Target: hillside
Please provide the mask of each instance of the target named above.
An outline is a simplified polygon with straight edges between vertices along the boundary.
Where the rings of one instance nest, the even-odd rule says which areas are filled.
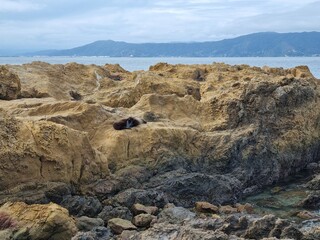
[[[70,49],[62,50],[48,50],[26,54],[29,56],[99,56],[122,57],[257,57],[255,56],[266,57],[293,56],[320,56],[320,32],[284,33],[265,32],[263,33],[256,33],[225,40],[208,42],[176,43],[134,43],[118,42],[110,40],[104,41],[98,41],[82,46]]]

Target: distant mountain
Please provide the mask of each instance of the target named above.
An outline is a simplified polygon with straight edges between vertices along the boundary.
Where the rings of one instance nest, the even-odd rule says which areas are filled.
[[[105,41],[98,41],[82,46],[70,49],[62,50],[51,50],[36,52],[27,55],[32,56],[36,55],[47,56],[99,56],[122,57],[211,57],[254,57],[258,56],[263,57],[294,56],[320,56],[320,32],[284,33],[264,32],[246,35],[231,39],[227,39],[219,41],[186,43],[134,43],[118,42],[109,40]]]

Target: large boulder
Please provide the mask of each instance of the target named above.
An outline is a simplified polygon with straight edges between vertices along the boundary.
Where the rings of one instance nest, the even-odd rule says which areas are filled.
[[[0,99],[5,100],[10,100],[17,99],[21,92],[21,86],[19,77],[15,74],[10,71],[9,70],[8,68],[4,66],[0,66]]]
[[[74,218],[70,217],[67,210],[53,203],[44,205],[35,204],[33,205],[28,205],[22,202],[18,202],[14,203],[9,202],[0,207],[0,212],[4,212],[17,222],[16,227],[17,231],[13,232],[13,239],[30,239],[39,240],[43,239],[60,240],[68,240],[77,233],[77,229]]]

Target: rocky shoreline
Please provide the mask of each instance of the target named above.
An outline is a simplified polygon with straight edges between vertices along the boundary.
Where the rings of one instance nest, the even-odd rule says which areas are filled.
[[[309,194],[300,204],[307,209],[320,210],[320,179],[318,163],[320,159],[320,83],[305,66],[288,69],[240,65],[232,66],[221,63],[206,65],[172,65],[161,63],[150,67],[149,71],[128,72],[118,65],[83,65],[75,63],[53,65],[41,62],[34,62],[30,64],[0,66],[0,205],[0,239],[224,239],[320,239],[319,217],[309,212],[299,215],[308,222],[300,224],[268,214],[264,216],[255,213],[255,206],[240,203],[245,197],[257,193],[266,187],[286,180],[305,169],[309,169],[312,180],[307,183]],[[144,119],[147,123],[128,129],[118,131],[113,128],[113,122],[130,117]]]

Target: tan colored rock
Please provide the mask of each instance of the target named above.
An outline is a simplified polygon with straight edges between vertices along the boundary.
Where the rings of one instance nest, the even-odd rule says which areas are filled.
[[[6,67],[20,77],[22,92],[29,93],[28,97],[35,97],[32,92],[47,94],[50,98],[1,101],[1,107],[12,117],[18,120],[18,134],[15,141],[0,143],[7,149],[12,148],[18,157],[14,156],[7,150],[1,156],[5,174],[0,176],[5,182],[9,172],[13,172],[13,184],[40,179],[41,156],[45,156],[44,180],[53,181],[61,179],[65,182],[81,182],[78,178],[94,180],[104,176],[108,167],[115,176],[127,181],[126,187],[139,187],[158,176],[160,180],[151,183],[171,196],[179,204],[192,207],[198,191],[203,193],[202,198],[209,202],[225,202],[231,199],[236,199],[242,191],[243,184],[249,188],[256,183],[256,178],[263,184],[268,185],[276,182],[304,168],[308,163],[317,161],[320,138],[319,119],[320,113],[319,102],[320,90],[319,81],[313,77],[307,67],[300,67],[289,69],[251,67],[247,65],[232,66],[221,63],[201,65],[173,65],[161,63],[150,68],[150,71],[127,72],[118,66],[101,66],[76,64],[54,65],[38,62],[20,66],[14,65]],[[131,129],[120,131],[113,130],[112,122],[129,116],[140,117],[146,116],[150,122]],[[126,179],[120,174],[123,169],[130,169],[130,166],[140,166],[147,171],[134,173],[132,177]],[[168,170],[185,169],[184,173],[162,178],[157,175],[167,174]],[[70,91],[77,91],[82,97],[81,101],[71,101]],[[190,194],[187,198],[179,186],[185,187]],[[3,139],[9,138],[5,133],[7,127],[2,127]],[[12,166],[16,166],[22,177],[17,181],[18,172]],[[198,169],[205,169],[204,173],[193,172]],[[32,134],[36,134],[36,141],[32,140]],[[208,180],[207,184],[201,184],[203,179]],[[75,145],[71,146],[71,135]],[[19,159],[13,163],[9,159]],[[82,165],[83,174],[79,174]],[[39,167],[33,166],[36,161]],[[68,143],[61,145],[59,141]],[[226,170],[231,173],[226,175]]]
[[[298,217],[302,219],[306,219],[304,220],[319,218],[319,215],[313,213],[308,211],[300,211],[299,213],[298,211],[297,217]]]
[[[236,207],[239,213],[240,211],[241,213],[245,212],[249,214],[250,214],[254,213],[254,209],[252,205],[248,203],[244,203],[246,204],[236,204]]]
[[[146,214],[142,213],[142,214],[137,215],[133,218],[132,222],[135,226],[140,227],[149,227],[154,218],[155,218],[157,217],[150,215],[152,214]]]
[[[75,224],[75,220],[71,217],[69,215],[68,211],[58,205],[53,203],[42,205],[37,204],[33,205],[28,205],[24,203],[20,202],[13,203],[9,202],[0,207],[0,211],[6,212],[8,214],[18,222],[18,226],[22,226],[23,231],[17,232],[21,235],[22,234],[28,235],[31,239],[35,239],[69,240],[77,232],[77,228]]]
[[[132,206],[132,210],[135,215],[142,214],[140,213],[145,213],[149,214],[154,215],[158,212],[158,208],[155,206],[145,206],[141,204],[137,203]]]
[[[207,202],[196,202],[195,204],[195,208],[198,212],[209,213],[218,213],[219,209],[219,207],[214,205]]]
[[[0,119],[0,167],[0,177],[1,181],[0,186],[0,190],[7,189],[15,186],[20,183],[33,182],[41,182],[52,181],[70,183],[91,182],[108,174],[107,163],[105,158],[93,149],[86,134],[82,132],[74,130],[65,126],[46,121],[31,122],[18,120],[3,113]]]
[[[19,77],[15,74],[10,71],[9,70],[8,68],[4,66],[0,66],[0,99],[6,100],[10,100],[17,99],[21,92],[21,86]]]
[[[108,221],[108,225],[112,230],[114,232],[117,234],[121,234],[124,230],[136,230],[137,228],[137,227],[133,225],[130,221],[119,218],[113,218]]]
[[[237,208],[235,208],[229,205],[225,205],[227,206],[220,206],[219,209],[219,213],[229,214],[236,213],[238,212]]]

